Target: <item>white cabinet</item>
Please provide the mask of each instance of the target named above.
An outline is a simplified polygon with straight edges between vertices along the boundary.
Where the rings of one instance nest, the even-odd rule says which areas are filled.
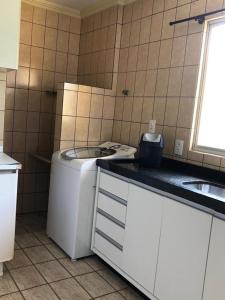
[[[0,21],[0,68],[16,69],[18,68],[19,54],[19,49],[20,27],[21,4],[21,0],[1,0]]]
[[[210,233],[212,218],[211,216],[198,210],[179,203],[168,198],[164,203],[159,253],[157,270],[155,291],[154,293],[157,298],[161,300],[201,300],[202,296],[205,272]],[[218,300],[215,296],[214,299]]]
[[[131,184],[129,186],[129,193],[127,210],[127,214],[125,235],[123,255],[123,270],[147,290],[152,293],[154,288],[155,277],[157,262],[160,233],[162,210],[163,202],[164,198],[157,194]]]
[[[225,221],[220,220],[214,217],[213,222],[209,251],[206,274],[204,290],[203,300],[213,300],[211,299],[220,300],[225,300],[225,285],[224,281],[225,277]]]
[[[0,263],[7,261],[12,259],[14,254],[14,248],[15,228],[16,208],[17,188],[17,184],[18,170],[0,170],[0,217],[1,222],[0,231]]]

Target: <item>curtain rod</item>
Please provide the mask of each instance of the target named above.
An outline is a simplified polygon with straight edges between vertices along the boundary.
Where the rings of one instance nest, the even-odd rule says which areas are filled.
[[[205,20],[205,17],[211,15],[216,14],[222,12],[224,12],[225,10],[225,9],[219,9],[221,10],[217,10],[203,14],[187,18],[171,22],[170,21],[170,26],[174,26],[173,25],[181,23],[191,21],[189,20],[194,20],[198,22],[199,24],[203,24]]]

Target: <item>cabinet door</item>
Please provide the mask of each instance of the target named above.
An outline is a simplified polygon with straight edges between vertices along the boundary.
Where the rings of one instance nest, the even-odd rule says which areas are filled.
[[[129,189],[126,224],[124,246],[123,257],[124,271],[147,290],[152,293],[154,288],[155,277],[157,261],[160,232],[162,209],[163,197],[149,191],[130,184]]]
[[[0,223],[0,239],[1,243],[0,250],[0,262],[11,260],[13,258],[14,248],[15,228],[16,206],[17,181],[17,173],[7,173],[7,171],[1,171],[0,174]]]
[[[206,264],[210,232],[212,216],[195,209],[169,199],[167,199],[164,204],[161,235],[156,279],[155,296],[161,300],[201,300],[202,298],[203,286]]]
[[[225,286],[224,282],[225,274],[225,221],[214,218],[213,223],[211,236],[209,252],[207,266],[206,276],[205,280],[204,293],[203,300],[213,300],[211,299],[220,300],[225,300]]]
[[[19,54],[19,49],[20,27],[21,4],[21,0],[1,0],[0,21],[0,66],[1,68],[16,69],[18,68]]]

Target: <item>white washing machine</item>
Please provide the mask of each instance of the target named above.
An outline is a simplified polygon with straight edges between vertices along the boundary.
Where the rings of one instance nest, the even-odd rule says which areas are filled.
[[[97,173],[96,158],[107,159],[117,159],[134,158],[135,148],[115,143],[107,142],[97,147],[82,147],[54,153],[52,159],[49,200],[47,224],[47,235],[53,240],[74,260],[92,254],[90,249],[91,241],[91,236],[93,216],[95,189]]]

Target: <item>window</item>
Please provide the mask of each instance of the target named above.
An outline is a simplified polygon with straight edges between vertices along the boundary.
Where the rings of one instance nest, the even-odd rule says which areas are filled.
[[[216,20],[207,21],[203,47],[199,80],[199,85],[197,97],[197,103],[192,144],[192,150],[219,155],[225,155],[225,18],[221,18]]]

